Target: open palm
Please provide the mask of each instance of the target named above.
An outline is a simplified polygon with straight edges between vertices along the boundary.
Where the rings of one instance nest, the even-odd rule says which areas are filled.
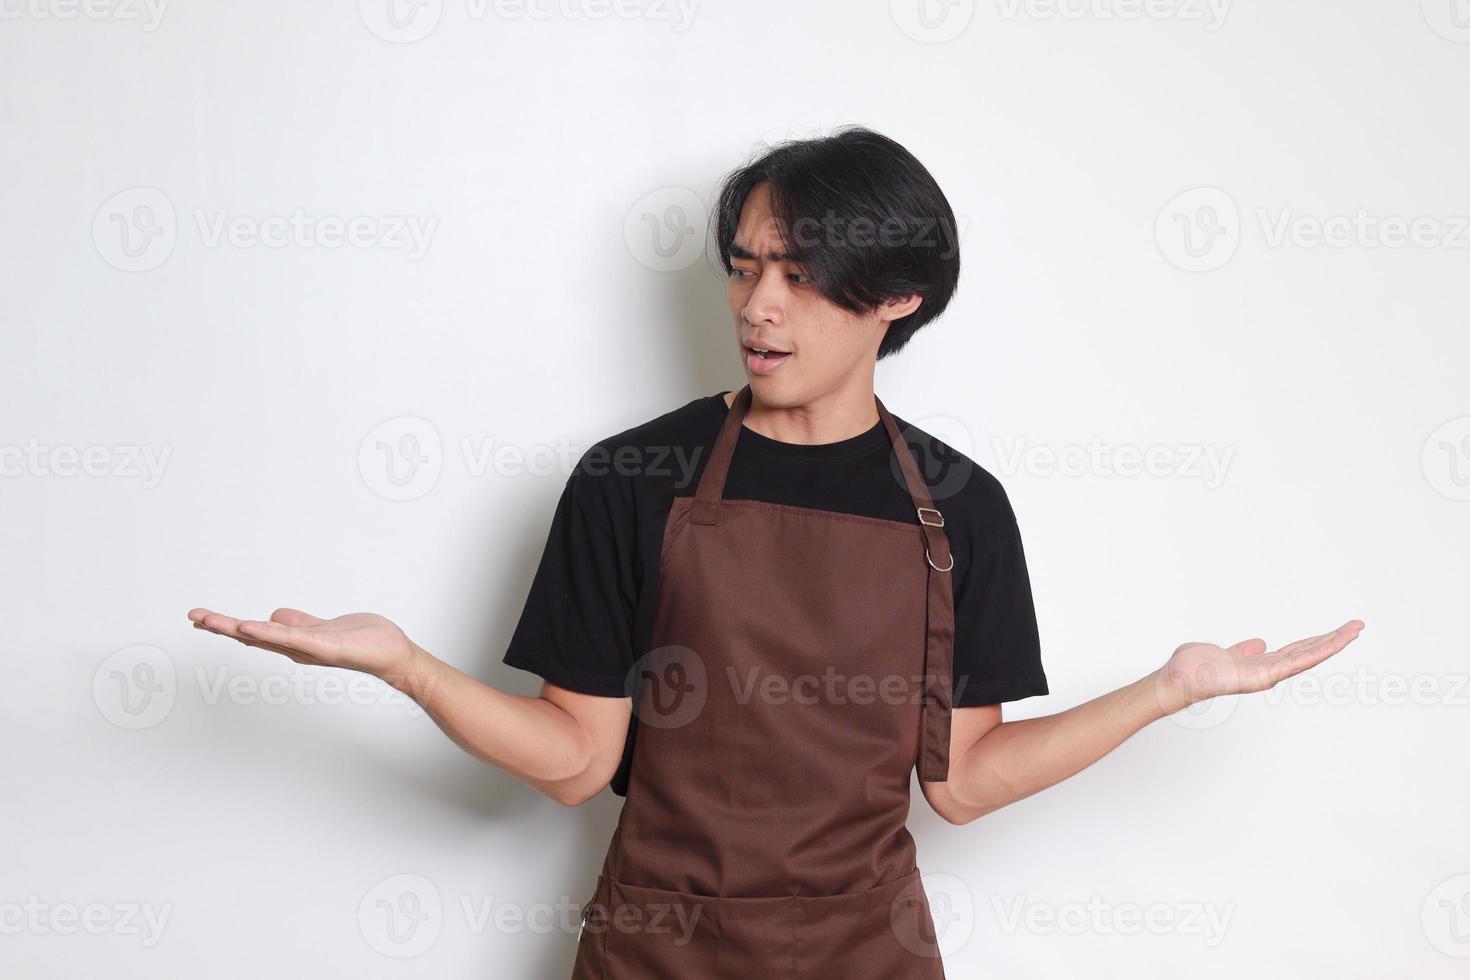
[[[1210,643],[1192,642],[1179,646],[1159,673],[1161,703],[1169,713],[1215,696],[1265,691],[1285,679],[1321,663],[1341,650],[1359,635],[1364,626],[1361,620],[1351,620],[1333,631],[1293,642],[1269,653],[1263,639],[1252,638],[1224,648]]]
[[[381,676],[399,670],[412,658],[414,646],[402,630],[388,619],[372,613],[354,613],[324,620],[299,610],[288,608],[277,609],[267,621],[240,620],[203,608],[194,608],[187,615],[197,628],[233,638],[247,645],[277,652],[300,664],[332,666],[361,671]]]

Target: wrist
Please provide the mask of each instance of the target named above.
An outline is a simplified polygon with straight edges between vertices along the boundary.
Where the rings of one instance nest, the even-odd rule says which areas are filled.
[[[1152,705],[1160,718],[1169,716],[1188,707],[1193,702],[1177,673],[1170,671],[1167,664],[1150,673],[1148,679]]]
[[[426,651],[410,640],[408,655],[399,662],[378,675],[387,684],[423,705],[434,682],[439,661]]]

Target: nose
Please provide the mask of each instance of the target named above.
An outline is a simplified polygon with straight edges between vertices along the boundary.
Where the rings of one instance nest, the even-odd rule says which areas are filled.
[[[786,298],[785,282],[781,271],[775,268],[769,268],[763,272],[751,293],[742,312],[747,322],[753,325],[764,323],[780,326],[784,319],[784,305]]]

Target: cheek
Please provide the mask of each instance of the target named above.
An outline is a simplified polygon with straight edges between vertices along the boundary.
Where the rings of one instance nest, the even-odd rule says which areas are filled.
[[[834,309],[829,305],[825,305],[814,321],[818,329],[814,331],[821,346],[823,359],[829,364],[845,369],[862,360],[873,343],[871,324],[863,319],[855,317],[839,309]]]
[[[726,289],[728,305],[732,311],[737,312],[747,305],[751,292],[750,286],[746,283],[732,280],[727,285]]]

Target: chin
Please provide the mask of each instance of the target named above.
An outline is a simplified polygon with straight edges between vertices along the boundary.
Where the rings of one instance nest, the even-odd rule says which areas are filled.
[[[775,376],[766,376],[754,375],[747,371],[746,376],[753,395],[757,397],[763,405],[768,407],[785,408],[793,407],[804,404],[800,385],[793,383],[793,379],[785,379]]]

